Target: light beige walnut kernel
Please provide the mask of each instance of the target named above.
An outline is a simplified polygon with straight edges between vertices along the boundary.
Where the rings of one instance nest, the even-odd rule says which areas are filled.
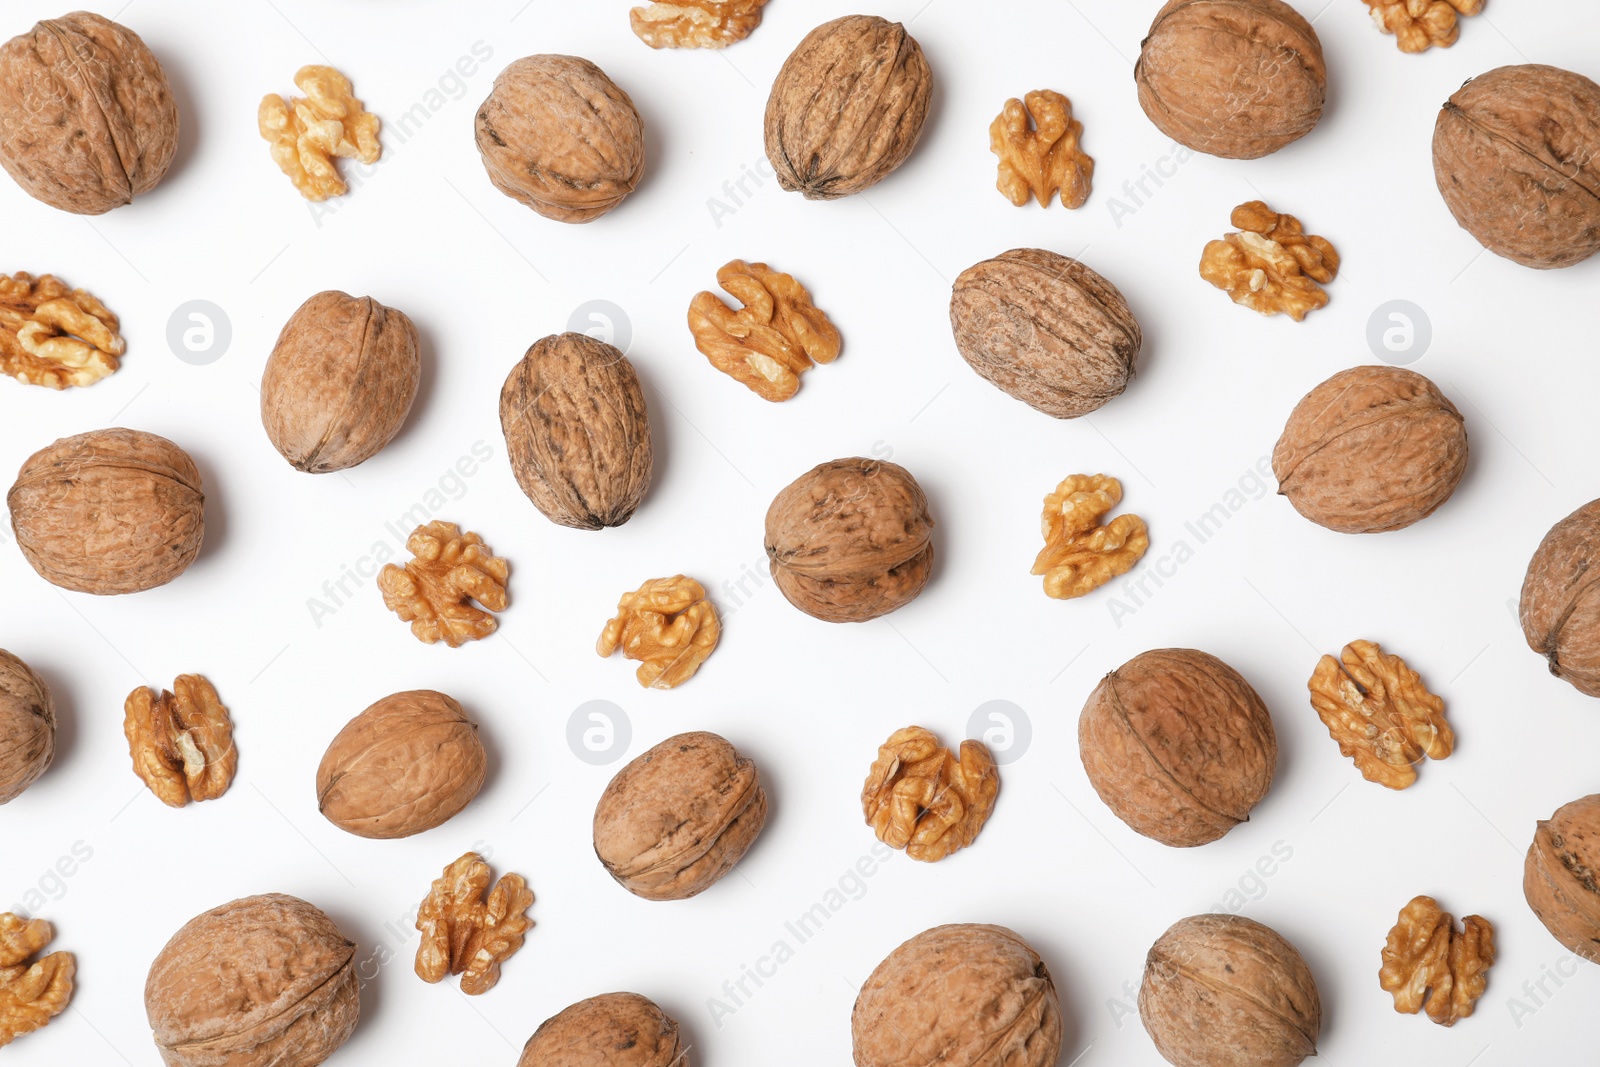
[[[1080,148],[1083,124],[1072,116],[1070,99],[1056,91],[1040,90],[1027,93],[1023,100],[1010,99],[990,127],[991,149],[999,158],[997,188],[1016,206],[1026,205],[1031,196],[1046,208],[1058,193],[1063,206],[1071,210],[1081,207],[1089,197],[1095,161]]]
[[[481,995],[498,984],[502,964],[522,947],[527,930],[534,924],[525,914],[535,899],[524,878],[514,873],[504,874],[491,890],[491,870],[478,853],[469,851],[444,869],[419,908],[416,927],[422,934],[415,962],[415,973],[426,982],[437,983],[448,974],[461,976],[460,989],[468,995]]]
[[[0,1048],[17,1038],[41,1028],[66,1009],[71,998],[75,971],[75,957],[69,952],[57,952],[33,959],[54,937],[53,926],[42,920],[30,919],[11,913],[0,913]]]
[[[790,275],[775,271],[764,264],[733,260],[717,272],[718,283],[743,305],[735,312],[718,295],[705,290],[693,297],[687,319],[697,347],[718,370],[732,377],[768,401],[781,402],[795,395],[799,388],[801,375],[815,363],[829,364],[841,353],[841,335],[826,315],[814,305],[808,291]]]
[[[1432,47],[1451,47],[1459,37],[1459,16],[1471,16],[1480,13],[1483,7],[1483,0],[1367,0],[1374,24],[1384,33],[1396,36],[1399,49],[1407,53],[1421,53]]]
[[[1379,976],[1381,987],[1392,995],[1396,1012],[1414,1015],[1424,1008],[1432,1022],[1448,1027],[1473,1013],[1476,1002],[1486,990],[1488,972],[1495,959],[1494,928],[1489,921],[1475,914],[1465,917],[1461,931],[1455,928],[1454,919],[1429,896],[1416,896],[1400,911],[1397,923],[1390,932],[1384,948]]]
[[[1101,526],[1102,519],[1122,500],[1121,481],[1106,475],[1069,475],[1045,498],[1042,519],[1045,546],[1037,556],[1031,574],[1044,576],[1044,592],[1054,599],[1078,598],[1132,569],[1149,549],[1147,524],[1138,516],[1126,513]]]
[[[1296,216],[1276,213],[1262,201],[1251,201],[1234,209],[1230,221],[1239,231],[1207,243],[1200,264],[1200,276],[1221,290],[1228,291],[1233,301],[1267,316],[1285,312],[1297,323],[1308,313],[1327,305],[1328,296],[1318,283],[1331,283],[1341,262],[1335,248],[1323,237],[1306,234]]]
[[[227,792],[235,775],[238,761],[230,715],[211,683],[200,675],[181,675],[175,680],[173,691],[157,692],[143,686],[131,692],[125,702],[125,730],[135,773],[162,802],[172,807],[184,807],[188,802],[214,800]]]
[[[336,158],[354,158],[369,166],[381,159],[380,120],[365,110],[348,79],[333,67],[309,64],[298,71],[294,83],[307,96],[298,98],[267,94],[258,108],[258,125],[261,136],[271,143],[272,158],[306,200],[320,201],[346,194],[347,187],[334,162]]]
[[[940,745],[936,735],[917,725],[898,730],[881,746],[861,792],[864,814],[880,841],[918,861],[935,862],[974,842],[993,810],[999,790],[998,768],[986,746],[975,740],[962,741],[959,756]]]
[[[414,558],[403,565],[385,564],[377,579],[386,606],[411,624],[412,633],[425,644],[443,641],[451,648],[494,634],[498,624],[491,612],[504,611],[509,603],[505,586],[509,575],[508,561],[494,556],[476,533],[463,533],[456,524],[437,520],[414,529],[406,544]]]
[[[21,271],[9,277],[0,274],[0,371],[22,382],[60,390],[72,386],[89,386],[118,370],[126,345],[119,333],[119,319],[97,299],[82,289],[73,290],[49,273],[38,278]]]
[[[1345,646],[1339,659],[1326,654],[1319,662],[1309,682],[1312,704],[1344,756],[1352,757],[1364,778],[1396,790],[1408,788],[1417,778],[1415,766],[1424,756],[1441,761],[1452,753],[1455,737],[1445,718],[1443,700],[1424,687],[1419,675],[1398,656],[1385,652],[1375,643],[1359,639]]]
[[[677,2],[656,2],[630,10],[630,22],[633,32],[651,48],[722,48],[744,39],[760,25],[766,0],[677,0]]]
[[[720,637],[720,621],[700,582],[681,575],[646,581],[638,590],[625,594],[618,602],[617,615],[607,622],[597,642],[597,653],[608,658],[621,648],[626,658],[642,663],[635,674],[640,684],[646,688],[672,689],[691,678],[716,647]]]

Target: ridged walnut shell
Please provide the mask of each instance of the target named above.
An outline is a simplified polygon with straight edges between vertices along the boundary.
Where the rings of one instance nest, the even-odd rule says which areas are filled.
[[[853,15],[830,21],[811,31],[786,60],[772,86],[764,118],[765,151],[781,186],[813,200],[832,200],[863,191],[880,182],[904,162],[916,146],[928,113],[933,84],[931,71],[918,43],[900,25],[875,16]]]
[[[587,530],[619,526],[631,519],[650,486],[653,469],[653,450],[643,390],[633,366],[618,348],[584,334],[570,332],[538,340],[508,375],[500,397],[500,417],[512,470],[521,488],[542,514],[559,525]]]
[[[137,592],[167,584],[183,572],[198,555],[204,532],[204,500],[200,476],[191,458],[180,447],[157,435],[114,427],[62,439],[32,455],[23,465],[6,499],[17,544],[40,577],[64,589],[100,595]]]
[[[484,165],[495,188],[548,218],[567,223],[587,223],[613,209],[640,183],[645,163],[642,121],[630,97],[591,61],[566,55],[534,55],[517,60],[502,71],[476,116],[476,142]]]
[[[1142,1022],[1160,1054],[1175,1067],[1293,1067],[1314,1054],[1322,1020],[1321,999],[1311,971],[1295,947],[1269,927],[1239,915],[1209,914],[1179,920],[1149,949],[1138,1001]]]
[[[1301,515],[1319,525],[1340,533],[1374,533],[1402,529],[1428,516],[1450,497],[1466,471],[1469,441],[1461,414],[1428,378],[1407,369],[1389,366],[1359,366],[1334,375],[1307,394],[1294,408],[1273,453],[1272,464],[1280,491]]]
[[[1326,69],[1320,42],[1310,23],[1283,0],[1169,0],[1156,14],[1134,69],[1140,106],[1162,133],[1194,150],[1225,158],[1252,159],[1273,153],[1307,134],[1321,118],[1326,94]]]
[[[1014,249],[968,268],[955,281],[950,308],[951,325],[959,353],[980,376],[1011,396],[1048,415],[1063,419],[1087,415],[1122,393],[1133,376],[1142,341],[1142,330],[1117,287],[1079,261],[1041,249]]]
[[[1056,1067],[1062,1045],[1062,1022],[1057,992],[1044,962],[1028,943],[1006,927],[981,924],[952,924],[929,929],[902,944],[880,963],[859,992],[852,1015],[853,1056],[856,1067],[903,1067],[908,1064],[938,1064],[944,1067]]]
[[[157,186],[174,160],[180,120],[166,75],[159,63],[136,33],[99,15],[81,11],[43,22],[0,47],[0,164],[29,195],[53,207],[78,214],[97,215],[126,204]]]
[[[1600,85],[1587,77],[1552,66],[1529,64],[1497,68],[1464,84],[1443,107],[1437,119],[1433,142],[1434,169],[1439,190],[1456,221],[1490,251],[1523,265],[1540,269],[1568,267],[1600,252]]]
[[[769,506],[765,523],[765,549],[776,585],[791,604],[808,614],[828,622],[861,622],[885,615],[912,601],[928,583],[933,563],[932,527],[926,496],[914,478],[904,467],[885,461],[851,457],[818,465],[783,489]]]
[[[1581,798],[1559,808],[1549,819],[1540,821],[1525,861],[1523,889],[1528,905],[1553,936],[1570,951],[1588,961],[1600,963],[1600,886],[1596,880],[1600,867],[1600,793]]]
[[[56,716],[50,692],[44,682],[19,658],[0,648],[0,805],[16,798],[45,772],[53,760],[55,744]]]
[[[609,874],[627,890],[647,900],[681,900],[704,891],[733,869],[754,842],[766,822],[767,800],[756,765],[720,736],[709,732],[690,732],[668,738],[629,763],[611,780],[598,802],[593,819],[593,848]]]
[[[1521,592],[1520,620],[1528,646],[1546,658],[1552,674],[1569,682],[1585,695],[1600,697],[1600,499],[1586,504],[1556,524],[1544,537],[1530,562]]]
[[[239,899],[201,914],[183,926],[167,943],[150,967],[143,998],[157,1048],[168,1067],[315,1067],[336,1052],[351,1036],[359,1019],[359,986],[355,970],[355,946],[320,909],[291,895],[270,894]]]
[[[479,793],[486,775],[487,757],[476,726],[455,699],[430,689],[397,693],[379,700],[346,724],[326,751],[317,772],[318,809],[332,824],[357,836],[378,839],[403,838],[437,827],[459,813]]]
[[[688,1049],[682,1047],[677,1022],[651,1001],[638,994],[621,992],[599,995],[574,1004],[542,1023],[525,1045],[517,1067],[689,1067]]]
[[[286,323],[268,360],[261,384],[261,417],[269,439],[289,463],[301,472],[324,473],[351,468],[372,457],[394,438],[406,420],[417,393],[421,371],[419,341],[414,323],[402,312],[388,308],[370,297],[355,298],[339,291],[326,291],[308,298]]]
[[[1258,694],[1238,672],[1215,656],[1191,649],[1166,649],[1143,652],[1103,678],[1086,702],[1079,723],[1080,755],[1091,784],[1112,812],[1136,832],[1173,847],[1192,847],[1215,841],[1244,820],[1270,789],[1276,768],[1277,744],[1271,717]]]

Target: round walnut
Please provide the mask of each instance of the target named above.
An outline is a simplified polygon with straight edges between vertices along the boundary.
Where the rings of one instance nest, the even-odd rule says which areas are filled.
[[[1593,873],[1600,869],[1600,794],[1585,797],[1562,806],[1549,819],[1538,822],[1534,840],[1526,856],[1523,886],[1526,900],[1538,918],[1562,945],[1585,960],[1600,963],[1600,890]]]
[[[1184,648],[1144,652],[1103,678],[1086,702],[1079,723],[1080,755],[1091,784],[1113,813],[1138,833],[1174,847],[1192,847],[1215,841],[1244,820],[1270,789],[1276,767],[1277,743],[1271,717],[1257,693],[1235,669],[1208,653]]]
[[[80,11],[38,24],[0,47],[0,164],[27,193],[52,207],[83,215],[101,215],[156,187],[174,160],[180,120],[164,69],[136,33],[97,14]]]
[[[1526,266],[1543,269],[1571,266],[1600,251],[1600,85],[1587,77],[1552,66],[1529,64],[1498,68],[1468,82],[1449,99],[1438,116],[1433,141],[1434,169],[1439,190],[1456,221],[1492,252]]]
[[[718,734],[691,732],[668,738],[629,763],[611,780],[598,802],[593,819],[594,850],[610,875],[627,890],[647,900],[677,900],[695,896],[719,880],[739,862],[764,827],[768,802],[755,765]]]
[[[1588,503],[1555,525],[1540,543],[1529,565],[1521,592],[1520,621],[1529,646],[1547,659],[1551,673],[1567,681],[1586,695],[1600,697],[1600,562],[1600,500]]]
[[[559,525],[587,530],[619,526],[631,519],[650,486],[653,469],[653,450],[643,390],[633,366],[616,347],[584,334],[570,332],[538,340],[506,377],[500,399],[500,419],[513,472],[521,488],[542,514]]]
[[[1465,473],[1468,453],[1467,435],[1461,414],[1430,380],[1410,370],[1389,366],[1359,366],[1334,375],[1307,394],[1295,407],[1273,452],[1272,465],[1280,491],[1300,514],[1315,523],[1340,533],[1373,533],[1402,529],[1431,514],[1449,498]]]
[[[0,648],[0,805],[16,798],[47,770],[54,756],[56,719],[52,698],[46,685],[21,659]]]
[[[688,1050],[682,1046],[677,1022],[646,997],[632,993],[608,993],[575,1003],[541,1024],[524,1047],[517,1067],[689,1067]]]
[[[830,21],[809,32],[785,62],[774,82],[766,108],[764,124],[765,151],[782,187],[814,200],[832,200],[863,191],[887,177],[907,159],[920,137],[932,91],[932,74],[920,47],[901,25],[875,16],[853,15]]]
[[[185,924],[167,943],[149,969],[144,997],[146,1012],[159,1051],[167,1067],[314,1067],[329,1058],[352,1035],[359,1018],[359,989],[354,960],[356,947],[320,909],[291,895],[269,894],[237,900],[208,911]]]
[[[587,223],[615,208],[640,183],[645,163],[642,120],[629,96],[596,65],[582,58],[562,55],[534,55],[517,60],[502,71],[476,116],[476,142],[484,165],[495,188],[548,218],[566,223]]]
[[[1163,133],[1191,149],[1224,158],[1253,159],[1273,153],[1307,134],[1321,118],[1326,94],[1326,68],[1318,36],[1304,17],[1283,0],[1168,0],[1155,16],[1135,68],[1139,103],[1148,117]]]
[[[928,583],[933,563],[932,520],[923,491],[908,470],[887,461],[852,458],[821,464],[785,487],[770,504],[765,521],[765,549],[776,585],[790,603],[809,615],[828,622],[863,622],[889,613],[912,601]]]
[[[1133,375],[1143,339],[1140,327],[1118,288],[1081,262],[1040,249],[1015,249],[966,269],[954,284],[949,314],[958,352],[977,373],[1009,395],[1046,414],[1065,419],[1089,414],[1123,392]]]
[[[1170,927],[1148,952],[1138,1003],[1142,1022],[1161,1055],[1177,1067],[1293,1067],[1314,1054],[1323,1016],[1320,996],[1312,974],[1297,949],[1275,931],[1246,917],[1209,913],[1184,919]]]
[[[114,427],[65,438],[35,453],[24,463],[7,497],[15,539],[27,560],[44,579],[64,589],[101,595],[137,592],[166,584],[182,573],[197,556],[205,529],[200,475],[191,459],[180,447],[157,435]]]
[[[1050,974],[1037,952],[1015,932],[997,925],[955,924],[929,929],[900,945],[877,967],[860,990],[852,1014],[853,1059],[857,1067],[902,1067],[907,1064],[938,1064],[953,1067],[1056,1067],[1063,1041],[1060,1005]]]
[[[376,454],[399,433],[417,393],[421,369],[417,331],[408,316],[369,297],[355,298],[336,290],[313,295],[297,310],[284,327],[266,365],[261,386],[261,412],[264,428],[275,447],[298,471],[323,473],[351,468]]]
[[[327,748],[317,772],[318,808],[331,823],[357,836],[378,839],[403,838],[437,827],[456,815],[478,794],[486,777],[487,757],[476,726],[455,699],[433,690],[400,692],[379,700],[347,723]]]

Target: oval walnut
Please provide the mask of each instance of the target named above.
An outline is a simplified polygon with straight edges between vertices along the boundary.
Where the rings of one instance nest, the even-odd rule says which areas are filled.
[[[1581,958],[1600,964],[1600,893],[1593,872],[1600,869],[1600,794],[1583,797],[1561,807],[1549,819],[1540,821],[1525,860],[1523,889],[1528,905],[1557,941]]]
[[[1567,681],[1585,695],[1600,697],[1600,499],[1586,504],[1556,524],[1542,540],[1529,563],[1521,593],[1519,615],[1528,646],[1546,658],[1552,674]]]
[[[56,718],[53,701],[46,685],[21,659],[0,648],[0,805],[16,798],[45,772],[53,760],[55,748]]]
[[[678,1023],[650,1000],[638,994],[621,992],[600,995],[575,1003],[542,1023],[525,1045],[517,1067],[689,1067],[688,1049],[682,1046]]]

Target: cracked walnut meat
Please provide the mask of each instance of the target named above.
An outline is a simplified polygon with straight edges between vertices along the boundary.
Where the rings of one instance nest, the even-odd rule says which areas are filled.
[[[294,83],[307,96],[298,98],[269,94],[262,99],[258,112],[259,134],[271,144],[272,158],[305,199],[317,202],[346,194],[347,188],[334,162],[335,158],[354,158],[367,165],[375,164],[383,154],[379,138],[380,120],[365,110],[347,77],[328,65],[307,65],[297,72]]]
[[[941,745],[933,733],[917,725],[898,730],[881,746],[863,787],[862,804],[866,820],[881,841],[918,861],[935,862],[974,842],[993,810],[999,789],[998,769],[988,749],[976,739],[962,742],[959,756]]]
[[[1399,49],[1407,53],[1421,53],[1432,47],[1451,47],[1459,38],[1459,16],[1471,16],[1482,12],[1483,0],[1367,0],[1374,24],[1384,33],[1396,36]]]
[[[1359,640],[1346,645],[1339,658],[1324,654],[1309,681],[1312,705],[1345,756],[1352,758],[1365,779],[1397,790],[1409,787],[1417,778],[1416,766],[1425,756],[1442,761],[1453,752],[1454,734],[1445,719],[1443,699],[1427,690],[1419,676],[1399,656],[1385,652],[1374,642]]]
[[[502,876],[491,890],[491,869],[478,853],[469,851],[445,868],[420,906],[415,924],[422,936],[415,960],[415,973],[426,982],[437,983],[448,974],[461,975],[460,988],[467,995],[480,995],[497,985],[502,964],[520,949],[532,922],[525,914],[535,899],[524,878],[511,872]]]
[[[610,657],[620,648],[627,658],[642,663],[635,674],[643,687],[659,689],[672,689],[691,678],[716,647],[721,633],[717,614],[700,583],[681,574],[668,578],[651,579],[619,600],[617,615],[606,624],[596,645],[599,656]]]
[[[451,648],[494,634],[498,624],[491,612],[505,611],[508,601],[505,585],[510,571],[506,560],[494,556],[476,533],[463,533],[456,524],[436,520],[414,530],[406,543],[414,558],[404,565],[386,564],[377,578],[386,606],[411,624],[412,634],[425,643],[433,644],[442,640]]]
[[[190,801],[214,800],[228,791],[236,772],[238,759],[230,716],[211,683],[201,675],[181,675],[174,681],[174,691],[157,692],[144,686],[132,691],[125,701],[125,730],[135,773],[165,805],[182,808]]]
[[[1146,524],[1138,515],[1120,515],[1104,526],[1099,523],[1122,500],[1121,481],[1106,475],[1068,475],[1045,499],[1042,520],[1045,547],[1038,553],[1031,574],[1043,576],[1045,594],[1056,599],[1078,598],[1132,569],[1150,546]]]
[[[41,1028],[66,1008],[73,992],[75,958],[70,952],[56,952],[34,958],[55,937],[51,923],[37,919],[30,919],[9,912],[0,914],[0,1048],[19,1037]]]
[[[630,23],[634,34],[652,48],[722,48],[744,39],[760,25],[766,0],[678,0],[678,2],[655,2],[630,10]]]
[[[49,273],[38,278],[20,271],[9,277],[0,274],[0,371],[24,383],[60,390],[72,386],[88,386],[117,371],[126,346],[119,332],[119,319],[96,298],[82,289],[73,290]]]
[[[771,269],[765,264],[733,260],[717,272],[718,283],[743,305],[735,312],[717,294],[702,290],[691,302],[687,320],[697,346],[716,369],[740,382],[768,401],[780,402],[794,396],[800,385],[800,376],[815,363],[832,363],[841,351],[841,336],[824,312],[815,306],[807,289],[791,276]]]
[[[1454,919],[1429,896],[1418,895],[1402,909],[1383,950],[1379,978],[1382,988],[1392,995],[1396,1012],[1414,1015],[1424,1008],[1432,1022],[1448,1027],[1473,1013],[1475,1005],[1486,989],[1488,972],[1495,960],[1494,929],[1489,921],[1475,914],[1464,918],[1462,931],[1455,928]]]
[[[1341,262],[1332,244],[1320,236],[1306,234],[1296,216],[1276,213],[1262,201],[1250,201],[1233,210],[1230,221],[1239,231],[1207,243],[1200,264],[1200,276],[1216,287],[1227,291],[1235,302],[1267,316],[1285,312],[1298,323],[1310,312],[1326,305],[1329,297],[1319,284],[1332,282]]]
[[[1095,161],[1079,146],[1083,124],[1073,117],[1069,98],[1048,89],[1028,92],[1024,99],[1010,99],[990,127],[991,149],[999,158],[997,188],[1016,206],[1024,206],[1032,196],[1047,208],[1058,193],[1063,207],[1073,210],[1084,205],[1090,193]]]

